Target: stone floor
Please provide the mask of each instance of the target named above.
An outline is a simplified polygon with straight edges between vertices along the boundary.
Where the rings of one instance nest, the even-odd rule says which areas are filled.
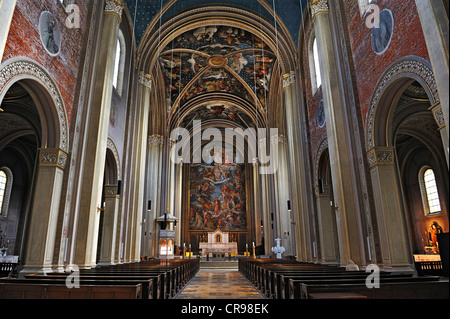
[[[254,287],[237,269],[229,268],[212,268],[202,267],[196,276],[191,281],[174,299],[265,299],[265,297],[261,294]]]

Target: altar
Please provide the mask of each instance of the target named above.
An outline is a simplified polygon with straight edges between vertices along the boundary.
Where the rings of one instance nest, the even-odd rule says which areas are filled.
[[[206,257],[215,255],[222,254],[227,258],[227,255],[231,257],[233,256],[237,256],[238,251],[237,242],[229,242],[229,233],[223,232],[219,229],[214,232],[208,233],[208,243],[200,243],[199,248],[200,248],[202,257]]]

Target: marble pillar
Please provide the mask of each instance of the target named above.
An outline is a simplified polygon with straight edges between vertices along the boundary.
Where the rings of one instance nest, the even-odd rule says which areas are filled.
[[[90,98],[90,106],[86,128],[86,138],[84,152],[84,166],[82,172],[82,181],[79,198],[79,207],[75,220],[76,224],[74,229],[76,245],[74,251],[72,263],[76,265],[81,269],[94,267],[96,262],[96,254],[98,239],[99,215],[98,208],[101,204],[106,153],[113,84],[113,73],[117,40],[121,17],[124,4],[122,0],[106,0],[103,22],[96,60],[94,76],[92,80],[93,86]]]
[[[380,268],[387,270],[411,271],[414,267],[412,259],[412,253],[410,245],[407,224],[400,185],[395,160],[395,149],[392,147],[375,147],[368,152],[368,158],[372,182],[378,229],[380,240],[380,251],[382,259],[379,263]]]
[[[254,224],[255,238],[254,238],[256,246],[261,245],[262,243],[262,231],[261,227],[262,213],[262,209],[261,188],[260,179],[261,177],[259,169],[259,162],[257,158],[254,158],[252,167],[253,169],[253,197],[254,201],[253,205],[254,209]]]
[[[38,164],[32,208],[28,230],[27,246],[24,263],[24,269],[20,272],[21,274],[34,273],[44,273],[52,271],[53,260],[56,237],[56,233],[64,172],[68,156],[65,152],[60,149],[39,149],[38,160]]]
[[[296,237],[296,256],[299,261],[312,262],[312,246],[309,217],[311,209],[308,194],[312,191],[308,187],[308,182],[305,175],[308,170],[306,166],[307,156],[304,152],[305,141],[306,137],[304,133],[306,129],[303,115],[301,113],[301,109],[297,101],[297,94],[296,89],[298,85],[295,72],[292,71],[283,75],[284,100],[286,122],[287,126],[287,145],[288,149],[290,174],[289,179],[291,186],[291,199],[292,211],[295,233],[290,235],[294,238]]]
[[[117,185],[105,185],[105,206],[103,209],[103,215],[102,236],[101,241],[100,254],[99,265],[115,265],[115,255],[117,235],[118,221],[119,207],[120,197],[117,193],[118,188]]]
[[[148,159],[147,163],[148,167],[147,186],[147,200],[151,200],[151,211],[147,211],[147,214],[145,226],[143,253],[144,256],[157,256],[157,253],[154,247],[154,239],[156,235],[157,227],[155,220],[157,216],[160,216],[161,178],[161,165],[162,147],[164,140],[163,136],[155,134],[149,137],[148,146]]]
[[[329,146],[330,163],[333,185],[334,200],[339,218],[338,232],[339,236],[341,265],[345,266],[350,260],[359,265],[366,265],[365,246],[362,225],[362,214],[355,199],[356,195],[353,183],[348,182],[354,174],[352,170],[352,162],[350,156],[352,151],[349,139],[351,127],[347,127],[346,122],[347,115],[344,103],[344,98],[341,88],[338,65],[331,28],[328,6],[328,0],[311,0],[311,9],[319,53],[319,60],[321,68],[322,86],[327,122],[327,134]]]
[[[134,203],[132,212],[133,216],[133,221],[130,234],[131,245],[130,246],[131,250],[130,254],[131,262],[139,262],[141,257],[141,244],[143,225],[143,219],[144,209],[147,210],[147,206],[143,203],[147,200],[144,196],[145,182],[145,172],[147,155],[150,100],[150,96],[152,85],[152,79],[150,75],[141,72],[139,75],[138,98],[138,105],[136,115],[138,122],[135,128],[136,132],[135,138],[134,161],[135,168],[134,170],[135,174],[133,179],[135,184],[134,188],[133,199]]]
[[[435,77],[438,89],[445,127],[449,125],[449,19],[445,7],[444,2],[449,0],[415,0],[416,5],[423,31]],[[447,141],[445,149],[448,158],[449,146]],[[448,131],[446,131],[446,139],[448,142]]]
[[[340,262],[338,256],[338,238],[336,228],[336,219],[334,207],[331,205],[332,201],[330,186],[324,184],[322,194],[317,189],[316,194],[316,201],[319,226],[320,254],[321,257],[320,262],[323,264],[334,264],[339,265]]]
[[[290,193],[288,181],[289,181],[289,165],[287,157],[287,138],[283,135],[279,135],[271,138],[272,144],[278,143],[278,160],[279,166],[277,171],[275,174],[274,179],[276,202],[276,208],[275,212],[277,221],[277,229],[276,236],[282,239],[282,244],[286,250],[285,254],[289,256],[295,255],[292,249],[293,245],[292,241],[293,237],[291,236],[292,232],[292,225],[291,218],[287,203],[290,198]]]
[[[444,113],[443,108],[441,102],[439,102],[429,108],[430,111],[432,112],[436,122],[438,126],[438,129],[440,133],[443,145],[447,163],[447,168],[449,165],[449,134],[447,126],[445,123]]]

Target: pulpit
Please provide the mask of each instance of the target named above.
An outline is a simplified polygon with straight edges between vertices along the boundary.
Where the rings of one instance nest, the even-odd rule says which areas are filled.
[[[214,232],[208,233],[208,243],[200,243],[199,248],[201,249],[201,253],[202,257],[207,257],[211,255],[223,255],[226,257],[237,256],[238,251],[237,242],[229,242],[229,232],[222,232],[219,228]]]
[[[174,216],[166,213],[155,220],[160,224],[159,239],[159,259],[174,259],[174,249],[175,235],[176,235],[174,227],[175,223],[178,219]]]

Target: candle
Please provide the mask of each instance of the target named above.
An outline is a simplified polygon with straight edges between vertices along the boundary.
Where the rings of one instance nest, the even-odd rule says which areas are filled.
[[[255,247],[255,243],[253,241],[253,247]]]

